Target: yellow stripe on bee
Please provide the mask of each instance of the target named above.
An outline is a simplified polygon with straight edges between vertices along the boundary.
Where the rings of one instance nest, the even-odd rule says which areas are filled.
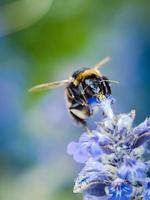
[[[76,79],[73,80],[74,85],[76,85],[76,86],[83,80],[87,78],[92,75],[102,76],[100,72],[100,71],[93,69],[88,69],[78,75]]]

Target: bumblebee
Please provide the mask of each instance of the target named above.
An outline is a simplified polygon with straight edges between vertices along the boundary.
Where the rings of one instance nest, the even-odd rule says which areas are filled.
[[[97,106],[93,106],[105,99],[109,97],[111,94],[111,89],[110,82],[116,82],[114,81],[110,81],[107,77],[103,76],[99,70],[98,69],[109,61],[110,59],[111,58],[107,57],[101,61],[94,66],[95,67],[87,68],[82,68],[74,72],[70,78],[66,80],[59,81],[41,84],[33,87],[28,91],[33,92],[35,92],[45,90],[53,89],[61,86],[65,86],[65,92],[66,104],[69,112],[73,118],[77,123],[81,125],[85,128],[87,132],[91,132],[87,125],[86,119],[94,115],[98,109],[97,110]]]

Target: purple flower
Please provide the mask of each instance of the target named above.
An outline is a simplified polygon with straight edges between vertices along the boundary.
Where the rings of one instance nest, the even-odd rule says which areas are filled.
[[[87,144],[83,145],[79,143],[75,142],[72,142],[68,145],[67,150],[68,154],[73,155],[73,157],[75,161],[80,163],[84,163],[88,160],[89,156],[88,151],[87,153],[88,146]]]
[[[104,99],[106,100],[101,101],[100,106],[100,107],[108,118],[113,119],[114,115],[113,111],[112,110],[111,105],[114,101],[114,99],[110,96],[111,97]]]
[[[135,110],[132,110],[130,113],[126,114],[121,114],[117,116],[117,131],[120,132],[121,135],[122,131],[122,130],[126,129],[127,131],[130,130],[131,126],[132,127],[133,120],[134,122],[135,114]]]
[[[93,130],[92,135],[90,135],[86,133],[82,134],[79,140],[79,142],[71,142],[68,146],[67,150],[68,154],[73,155],[75,161],[79,162],[80,163],[84,163],[91,157],[92,157],[97,160],[100,159],[101,154],[105,153],[109,153],[109,148],[107,148],[107,146],[113,144],[113,141],[107,136],[100,133],[96,131],[94,131]]]
[[[108,118],[112,119],[114,116],[111,106],[115,101],[115,99],[110,95],[105,99],[100,101],[97,97],[94,96],[89,98],[88,100],[88,104],[89,104],[91,109],[93,109],[95,107],[100,108],[105,114]]]
[[[147,118],[145,121],[135,128],[133,130],[131,133],[132,139],[132,147],[130,148],[136,148],[142,145],[150,139],[150,118]],[[131,140],[130,141],[131,143]]]
[[[142,132],[147,132],[148,131],[149,133],[150,129],[150,118],[147,118],[146,120],[133,129],[132,133],[131,134],[140,136],[140,135],[144,133]]]
[[[144,193],[144,200],[149,200],[150,198],[150,182],[148,182],[147,185],[146,189]]]
[[[130,200],[130,198],[132,191],[132,187],[126,183],[122,182],[122,180],[120,179],[116,179],[108,188],[109,200]]]
[[[118,170],[118,175],[119,177],[128,181],[132,181],[131,182],[135,181],[139,181],[145,178],[146,176],[147,168],[146,164],[143,164],[145,163],[141,161],[137,161],[135,158],[131,157],[133,158],[129,157],[125,157],[127,158],[124,158],[124,162],[120,168]]]
[[[103,108],[107,114],[107,116],[101,122],[97,123],[96,131],[92,131],[91,136],[85,133],[80,137],[79,142],[73,142],[69,144],[68,149],[68,153],[72,155],[76,161],[80,162],[85,163],[85,167],[81,171],[78,176],[75,182],[74,191],[76,193],[83,193],[84,200],[101,200],[101,198],[105,200],[130,200],[135,197],[138,199],[149,200],[150,198],[150,174],[148,170],[149,164],[149,160],[145,161],[143,157],[142,157],[145,151],[145,147],[141,146],[150,139],[150,118],[148,118],[142,123],[138,127],[132,128],[133,121],[135,117],[135,112],[134,110],[127,114],[114,115],[110,108],[110,102],[108,98],[107,101],[102,101],[100,104]],[[149,180],[149,182],[145,190],[145,185]],[[94,101],[93,98],[89,100]]]
[[[89,159],[85,166],[79,174],[75,182],[74,191],[74,193],[78,193],[85,192],[91,195],[99,196],[103,196],[105,193],[105,186],[109,183],[110,179],[111,175],[112,176],[110,168],[108,168],[112,166],[106,166],[99,162],[92,159]],[[98,189],[99,187],[99,191]]]

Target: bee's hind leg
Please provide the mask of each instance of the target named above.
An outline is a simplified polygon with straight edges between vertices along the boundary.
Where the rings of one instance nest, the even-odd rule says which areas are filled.
[[[90,135],[92,135],[92,132],[90,128],[86,125],[85,124],[84,128],[86,132]]]
[[[91,130],[87,124],[87,122],[85,120],[81,119],[75,115],[75,114],[70,111],[71,116],[72,116],[76,123],[82,127],[83,127],[87,134],[92,135],[92,131]]]

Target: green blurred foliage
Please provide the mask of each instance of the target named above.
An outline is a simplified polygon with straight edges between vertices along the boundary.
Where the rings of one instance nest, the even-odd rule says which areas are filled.
[[[82,48],[86,46],[93,36],[96,30],[96,27],[101,28],[108,27],[112,19],[115,15],[116,11],[119,7],[119,3],[116,2],[110,3],[103,1],[95,1],[94,4],[92,0],[76,1],[69,1],[63,0],[61,1],[54,1],[52,6],[48,14],[33,26],[27,29],[17,33],[10,36],[10,38],[15,44],[24,49],[28,52],[28,54],[34,58],[36,62],[30,69],[30,73],[32,73],[34,82],[43,80],[43,78],[47,77],[47,73],[51,68],[51,74],[53,77],[53,70],[56,70],[53,66],[54,63],[59,62],[58,57],[60,60],[74,55],[80,53]]]
[[[34,83],[38,81],[43,81],[44,78],[49,78],[53,77],[53,72],[57,69],[53,67],[54,63],[60,62],[59,60],[79,54],[83,48],[85,48],[97,30],[101,29],[105,29],[111,25],[113,19],[116,17],[119,10],[122,6],[126,6],[127,2],[123,1],[113,0],[115,1],[97,0],[94,1],[90,0],[85,0],[81,1],[77,0],[63,0],[59,1],[55,0],[52,6],[49,11],[42,19],[32,26],[20,32],[18,32],[9,36],[10,40],[17,46],[22,48],[33,58],[35,62],[32,66],[28,66],[33,77],[32,81]],[[145,6],[145,4],[139,0],[131,2],[134,5]],[[48,74],[49,69],[51,70],[51,74]]]

